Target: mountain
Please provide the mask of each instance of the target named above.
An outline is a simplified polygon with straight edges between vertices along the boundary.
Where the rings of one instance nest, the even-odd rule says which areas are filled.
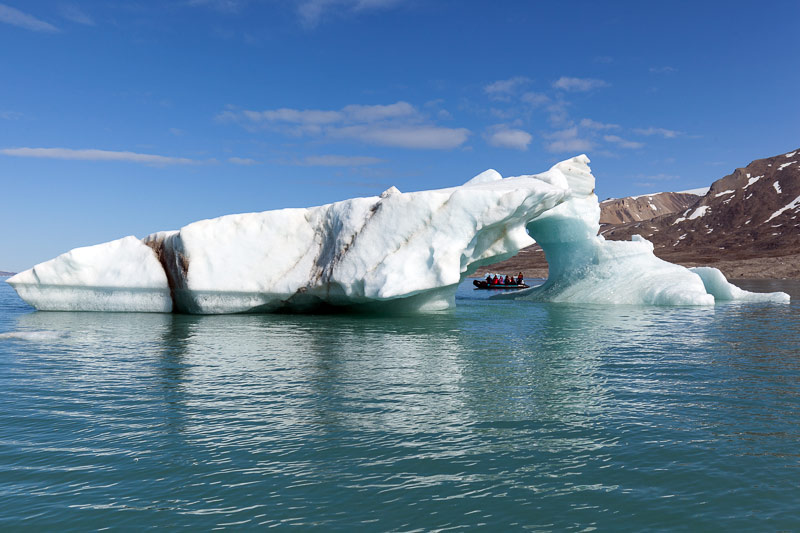
[[[682,193],[665,193],[609,200],[601,202],[601,234],[608,240],[630,240],[632,236],[638,234],[653,242],[657,256],[668,261],[688,266],[707,265],[717,267],[730,278],[800,278],[800,149],[791,152],[755,161],[714,182],[704,197]],[[540,248],[534,245],[525,249],[508,261],[487,267],[481,271],[524,272],[528,275],[546,277],[546,262]]]
[[[671,192],[664,192],[654,194],[629,197],[618,199],[609,199],[600,203],[601,211],[600,225],[616,225],[647,220],[686,209],[695,203],[699,199],[698,195],[684,192],[675,193]]]

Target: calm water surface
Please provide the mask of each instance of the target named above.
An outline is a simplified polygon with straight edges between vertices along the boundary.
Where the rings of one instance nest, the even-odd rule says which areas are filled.
[[[251,315],[202,317],[150,314],[36,313],[26,306],[4,282],[0,286],[0,530],[144,529],[149,527],[260,529],[270,526],[348,530],[458,530],[476,526],[499,530],[644,530],[800,530],[800,349],[800,282],[757,282],[744,287],[791,292],[796,302],[789,305],[719,305],[712,308],[598,307],[487,300],[466,285],[460,288],[457,310],[415,317]]]

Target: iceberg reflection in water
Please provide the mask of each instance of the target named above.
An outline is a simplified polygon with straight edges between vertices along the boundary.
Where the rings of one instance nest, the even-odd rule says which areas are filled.
[[[543,529],[712,527],[722,523],[737,528],[791,528],[797,517],[793,513],[800,388],[800,316],[797,305],[730,304],[705,307],[584,306],[476,299],[471,287],[461,285],[457,309],[423,316],[375,317],[328,315],[188,315],[20,312],[3,318],[13,332],[58,331],[59,337],[38,340],[0,339],[0,430],[0,490],[4,512],[0,525],[19,524],[25,516],[42,527],[67,523],[80,530],[108,525],[188,527],[295,525],[340,528],[401,529],[485,526],[503,529],[526,526]]]

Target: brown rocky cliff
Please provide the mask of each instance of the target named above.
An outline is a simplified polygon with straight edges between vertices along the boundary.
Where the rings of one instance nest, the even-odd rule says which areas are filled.
[[[692,205],[699,199],[698,195],[687,193],[662,192],[656,194],[605,200],[600,203],[601,210],[600,225],[617,225],[632,222],[638,222],[681,211]]]

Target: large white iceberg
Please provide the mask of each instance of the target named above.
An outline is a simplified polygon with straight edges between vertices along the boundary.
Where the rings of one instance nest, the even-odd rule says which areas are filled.
[[[551,279],[533,297],[555,301],[664,304],[714,304],[715,298],[698,274],[655,258],[649,241],[607,242],[598,236],[599,207],[587,156],[579,156],[559,163],[543,174],[504,178],[490,169],[459,187],[403,194],[393,187],[377,197],[359,198],[316,207],[232,215],[192,223],[176,231],[157,233],[141,239],[130,237],[69,252],[8,279],[21,297],[39,310],[178,312],[203,314],[311,310],[327,305],[414,311],[443,309],[453,306],[456,285],[483,265],[506,259],[537,240],[543,247],[551,267]],[[731,289],[726,294],[742,296]]]

